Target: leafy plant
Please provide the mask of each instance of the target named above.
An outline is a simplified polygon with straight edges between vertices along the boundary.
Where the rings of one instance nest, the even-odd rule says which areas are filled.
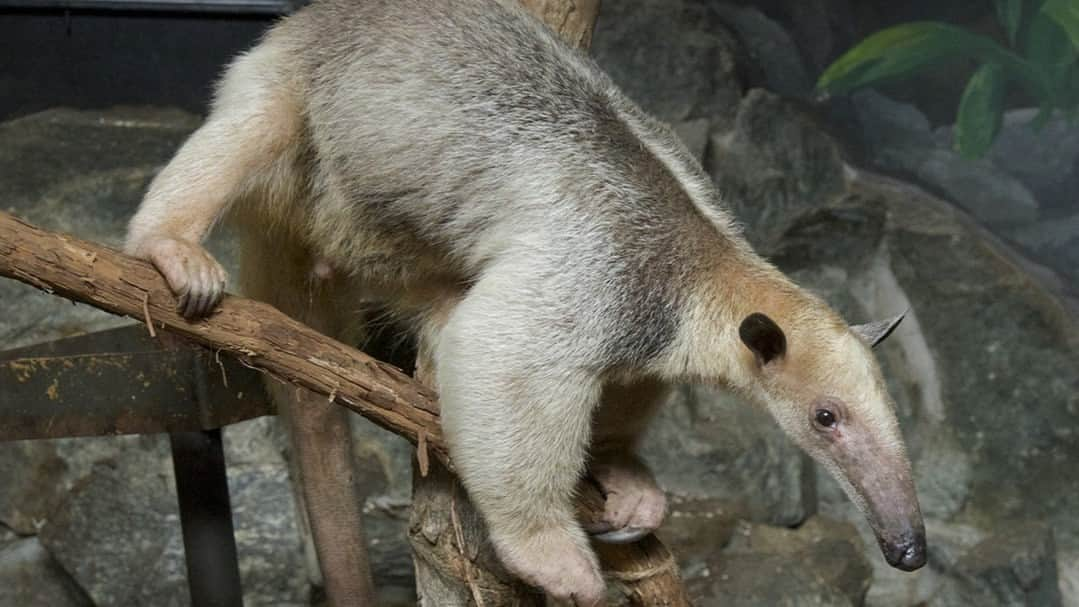
[[[1079,0],[994,0],[995,13],[1008,39],[1007,46],[987,37],[947,23],[931,21],[905,23],[876,32],[842,55],[824,71],[817,83],[818,92],[829,94],[843,94],[863,87],[910,76],[935,67],[944,61],[966,58],[980,62],[980,66],[971,77],[960,99],[955,130],[955,147],[961,155],[970,158],[982,156],[994,141],[1002,121],[1005,94],[1009,85],[1021,86],[1040,104],[1040,111],[1034,126],[1044,125],[1055,110],[1067,111],[1074,116],[1079,112]]]

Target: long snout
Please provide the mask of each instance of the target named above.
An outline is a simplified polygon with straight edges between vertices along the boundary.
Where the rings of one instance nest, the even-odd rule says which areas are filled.
[[[889,540],[882,538],[878,533],[878,541],[886,561],[892,566],[904,571],[914,571],[925,565],[927,561],[927,552],[925,532],[919,519],[917,529],[909,529],[900,534],[899,539],[895,540]]]
[[[845,477],[848,493],[861,508],[875,534],[885,560],[892,566],[904,571],[915,571],[927,563],[927,545],[924,525],[912,477],[911,468],[904,449],[898,448],[890,452],[872,447],[851,450],[850,457],[839,457],[840,473]]]

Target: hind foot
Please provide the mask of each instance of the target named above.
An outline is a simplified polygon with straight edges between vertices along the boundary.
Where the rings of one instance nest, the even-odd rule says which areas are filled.
[[[651,471],[635,456],[629,455],[599,456],[590,465],[589,474],[606,498],[604,512],[600,519],[585,524],[586,530],[598,540],[610,543],[627,543],[639,540],[659,527],[666,515],[666,496],[656,483]]]

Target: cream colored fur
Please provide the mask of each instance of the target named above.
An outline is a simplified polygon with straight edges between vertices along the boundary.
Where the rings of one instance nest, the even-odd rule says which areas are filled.
[[[197,243],[230,206],[250,244],[244,270],[248,291],[336,336],[348,337],[364,306],[377,302],[411,326],[424,359],[433,360],[446,437],[463,483],[487,523],[494,546],[509,569],[556,597],[587,605],[600,603],[605,587],[585,532],[573,517],[573,489],[587,469],[593,437],[593,475],[612,496],[607,527],[651,529],[658,525],[666,505],[653,479],[633,453],[637,439],[671,382],[704,381],[730,386],[766,406],[795,441],[832,469],[873,518],[863,480],[842,445],[812,428],[813,404],[826,397],[846,402],[854,452],[880,446],[883,463],[906,480],[910,475],[892,408],[871,352],[823,302],[801,290],[753,253],[722,206],[712,183],[673,135],[629,101],[588,58],[570,49],[513,3],[487,0],[320,0],[279,24],[255,49],[235,61],[224,76],[210,117],[155,180],[130,228],[127,250],[155,262],[192,316],[210,312],[223,293],[224,273]],[[739,323],[753,312],[768,314],[786,332],[789,350],[783,359],[762,366],[738,336]]]

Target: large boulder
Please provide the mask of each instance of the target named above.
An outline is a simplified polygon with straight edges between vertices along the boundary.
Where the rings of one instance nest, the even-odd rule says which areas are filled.
[[[183,568],[183,550],[178,521],[178,509],[172,485],[166,445],[160,442],[140,457],[100,463],[68,497],[42,530],[41,542],[98,605],[146,604],[184,606],[188,604]]]
[[[889,174],[909,178],[960,206],[988,225],[1005,228],[1028,224],[1037,219],[1041,210],[1041,203],[1024,182],[996,163],[993,158],[970,159],[962,157],[952,149],[951,137],[947,130],[932,132],[927,118],[915,106],[896,101],[871,89],[857,92],[849,97],[853,115],[844,136],[857,144],[872,167]]]
[[[710,498],[741,504],[751,519],[777,525],[792,526],[800,523],[816,511],[815,473],[811,461],[786,438],[778,426],[766,412],[713,389],[683,385],[676,390],[661,411],[643,446],[642,453],[656,473],[662,488],[676,496],[700,499]]]
[[[92,607],[91,601],[65,572],[58,566],[36,538],[30,537],[0,545],[0,605],[12,606],[73,607]]]
[[[689,586],[692,594],[700,605],[720,604],[737,606],[784,605],[793,607],[814,605],[835,606],[854,606],[862,604],[871,581],[871,569],[864,556],[861,540],[853,525],[815,517],[797,530],[743,523],[736,529],[729,545],[709,559],[709,575],[690,579]]]
[[[945,582],[929,603],[930,607],[960,607],[970,605],[998,605],[1002,607],[1059,607],[1062,603],[1058,584],[1056,552],[1051,529],[1046,523],[1006,523],[1001,530],[971,548],[957,560],[954,566],[953,576]]]
[[[789,32],[754,6],[739,6],[723,3],[715,3],[713,8],[727,25],[734,30],[745,50],[749,71],[748,85],[766,88],[786,97],[809,98],[813,92],[814,84],[804,65],[802,57]]]
[[[4,178],[0,180],[0,200],[4,200],[4,210],[41,227],[69,233],[115,247],[121,246],[127,222],[134,212],[150,180],[200,121],[194,116],[169,109],[127,109],[96,112],[55,109],[0,123],[0,166],[4,167]],[[5,302],[5,313],[0,320],[0,342],[7,348],[118,326],[125,321],[87,306],[75,306],[61,298],[44,296],[30,286],[8,280],[0,281],[0,301]]]
[[[708,117],[721,121],[728,119],[742,93],[743,50],[736,37],[709,3],[695,0],[642,0],[633,2],[612,2],[604,5],[594,33],[592,52],[598,62],[645,110],[668,122],[677,122],[692,118]]]
[[[715,557],[718,551],[728,545],[738,527],[744,522],[748,509],[743,503],[714,498],[690,498],[676,496],[670,499],[667,518],[656,534],[665,544],[674,550],[685,579],[691,579],[711,576],[709,564]]]
[[[1045,124],[1038,127],[1039,108],[1024,108],[1005,112],[999,133],[987,153],[987,157],[999,169],[1017,179],[1044,205],[1051,210],[1074,211],[1075,193],[1079,188],[1079,130],[1068,116],[1058,113],[1050,118]],[[943,128],[939,134],[940,140],[951,143],[953,136],[952,128]]]

